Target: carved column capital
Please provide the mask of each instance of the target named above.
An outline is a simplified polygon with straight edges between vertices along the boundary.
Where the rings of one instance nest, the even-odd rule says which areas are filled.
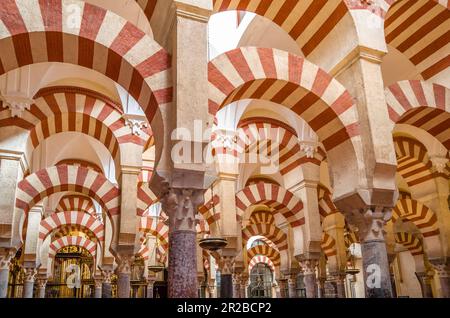
[[[434,172],[441,173],[445,173],[445,170],[449,161],[449,159],[445,157],[441,157],[433,156],[435,157],[431,157],[430,159],[432,163],[432,169]]]
[[[301,267],[304,275],[315,275],[316,268],[318,264],[318,260],[314,259],[307,259],[299,261]]]
[[[16,253],[16,249],[14,248],[0,248],[0,270],[9,269],[11,262],[14,257]]]
[[[220,262],[221,274],[224,275],[231,275],[233,272],[233,267],[235,259],[235,256],[222,256]]]
[[[103,283],[110,284],[111,284],[112,277],[113,273],[113,271],[109,269],[105,270],[102,270]]]
[[[48,279],[46,278],[38,278],[36,281],[39,288],[45,288],[48,281]]]
[[[373,208],[368,208],[364,210],[354,210],[350,212],[345,214],[346,219],[351,227],[356,227],[358,231],[359,237],[362,242],[366,241],[377,240],[384,240],[385,231],[384,230],[384,226],[388,220],[390,220],[392,213],[392,208],[377,207]]]
[[[132,255],[120,255],[120,260],[119,258],[118,264],[117,273],[127,274],[131,274],[131,267],[134,261],[134,256]]]
[[[197,207],[202,204],[204,199],[203,194],[204,190],[194,189],[187,189],[171,188],[163,197],[161,201],[164,210],[169,215],[169,229],[171,232],[176,231],[194,231],[195,233]]]
[[[144,130],[145,129],[149,127],[149,124],[145,116],[136,115],[130,114],[124,114],[123,117],[125,121],[125,125],[129,127],[131,131],[132,135],[141,136]]]
[[[36,279],[37,272],[36,268],[24,268],[25,273],[25,277],[24,278],[25,282],[30,282],[34,283]]]
[[[30,110],[31,105],[34,104],[34,100],[25,97],[19,96],[0,96],[0,100],[4,102],[5,106],[9,108],[11,112],[11,117],[17,117],[22,118],[23,115],[26,110]]]

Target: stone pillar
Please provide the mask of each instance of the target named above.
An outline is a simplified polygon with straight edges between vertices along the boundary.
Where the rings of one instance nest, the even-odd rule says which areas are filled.
[[[331,280],[334,284],[336,289],[336,297],[339,298],[346,298],[345,285],[346,273],[344,272],[340,273],[332,273],[330,276],[330,282]]]
[[[117,286],[118,298],[130,298],[130,291],[131,287],[130,282],[131,270],[131,266],[133,262],[134,257],[129,255],[120,255],[119,265],[117,271]]]
[[[325,286],[326,278],[324,277],[319,277],[318,282],[318,298],[326,298],[325,295]]]
[[[154,294],[153,289],[154,291],[154,285],[156,280],[155,277],[148,277],[147,280],[146,295],[147,297],[145,298],[154,298]]]
[[[46,294],[46,285],[48,281],[46,278],[39,278],[37,279],[38,289],[38,298],[45,298]]]
[[[102,291],[102,298],[111,298],[112,296],[111,278],[112,274],[112,270],[103,270],[102,272],[103,276]]]
[[[290,298],[287,296],[289,296],[287,292],[286,293],[287,285],[287,279],[282,278],[284,279],[279,279],[278,282],[280,290],[280,298]]]
[[[232,275],[233,293],[233,298],[241,298],[240,291],[241,293],[241,280],[242,278],[240,273],[233,273]]]
[[[318,294],[318,289],[316,277],[316,268],[318,264],[318,260],[310,259],[312,260],[304,260],[300,261],[300,264],[302,268],[303,272],[305,288],[306,288],[306,297],[309,298],[317,298]]]
[[[215,287],[214,280],[210,280],[207,287],[208,287],[209,298],[215,298]]]
[[[241,275],[240,290],[240,298],[247,298],[247,288],[249,277],[250,276],[246,273],[242,273]]]
[[[417,271],[415,274],[419,282],[421,289],[423,298],[433,298],[431,283],[432,276],[427,273],[423,272],[418,273]]]
[[[25,298],[33,298],[33,292],[35,280],[37,272],[36,268],[25,268],[25,274],[23,292],[22,297]]]
[[[198,293],[197,288],[197,258],[196,221],[195,217],[198,206],[203,202],[203,190],[191,189],[184,189],[172,188],[161,200],[164,209],[169,217],[169,259],[168,290],[169,298],[196,298]]]
[[[9,270],[12,258],[13,258],[16,252],[16,249],[12,248],[0,248],[0,298],[6,298],[7,296],[9,277]]]
[[[220,297],[223,298],[233,298],[233,288],[232,269],[234,261],[234,256],[222,256],[221,259],[221,274]]]
[[[198,297],[201,298],[206,298],[205,285],[205,280],[204,276],[197,276],[198,286]]]
[[[440,293],[442,298],[450,298],[450,268],[449,263],[445,262],[440,262],[434,261],[430,261],[437,276],[439,280],[441,289],[440,288]]]
[[[383,226],[391,217],[391,209],[379,207],[374,208],[367,208],[363,211],[359,210],[355,210],[351,213],[346,215],[347,220],[359,229],[359,237],[361,241],[361,247],[363,266],[363,270],[366,298],[392,298],[393,296],[387,250],[384,234]]]
[[[99,278],[95,278],[97,279],[94,279],[94,298],[102,298],[102,289],[103,279]]]
[[[289,298],[298,298],[297,289],[297,273],[290,273],[288,279],[288,290]]]

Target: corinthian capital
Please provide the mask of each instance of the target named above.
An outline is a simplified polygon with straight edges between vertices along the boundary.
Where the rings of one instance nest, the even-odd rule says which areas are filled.
[[[169,215],[169,228],[171,232],[183,230],[184,231],[195,231],[197,207],[202,204],[203,198],[203,190],[191,189],[183,189],[171,188],[161,201],[164,210]]]
[[[392,214],[392,209],[380,207],[374,208],[369,208],[364,211],[356,210],[346,214],[346,218],[348,222],[352,227],[356,227],[358,231],[361,241],[372,240],[383,240],[385,232],[383,228],[387,221],[391,218]]]
[[[0,270],[5,269],[9,269],[10,265],[11,265],[11,261],[15,255],[16,251],[16,249],[12,248],[0,248]]]

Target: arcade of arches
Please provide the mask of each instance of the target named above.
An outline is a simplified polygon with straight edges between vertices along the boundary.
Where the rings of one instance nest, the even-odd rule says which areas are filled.
[[[0,0],[0,297],[49,298],[78,297],[91,298],[270,297],[275,298],[450,297],[450,81],[450,1],[446,0],[81,0]]]

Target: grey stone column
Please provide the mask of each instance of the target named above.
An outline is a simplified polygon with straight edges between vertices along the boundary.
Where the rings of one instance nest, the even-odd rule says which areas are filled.
[[[241,281],[241,274],[239,273],[233,273],[232,275],[233,293],[233,298],[239,298],[241,297],[240,293],[241,287],[240,289]]]
[[[298,298],[297,291],[297,273],[290,273],[288,279],[288,290],[289,298]]]
[[[247,289],[249,277],[249,275],[245,272],[241,274],[240,291],[240,298],[247,298]]]
[[[318,264],[318,260],[312,259],[308,260],[304,260],[300,261],[300,264],[302,268],[303,272],[305,288],[306,288],[306,297],[309,298],[317,298],[318,296],[318,289],[316,277],[316,268]]]
[[[203,190],[171,188],[161,201],[164,209],[169,217],[169,257],[168,290],[169,298],[198,298],[197,279],[197,248],[196,221],[195,217],[198,207],[203,201]]]
[[[13,258],[16,252],[16,249],[12,248],[0,248],[0,298],[6,298],[7,296],[9,277],[9,270],[12,258]]]
[[[37,279],[38,289],[38,298],[45,298],[46,292],[46,285],[48,280],[45,278],[39,278]]]
[[[102,288],[103,280],[98,278],[96,279],[94,279],[94,298],[102,298]]]
[[[325,298],[325,286],[326,278],[324,277],[319,277],[318,282],[318,298]]]
[[[154,294],[153,291],[155,282],[155,278],[153,277],[149,277],[151,278],[147,278],[146,296],[146,298],[154,298]]]
[[[33,290],[37,272],[36,268],[25,268],[25,274],[23,292],[22,297],[25,298],[33,298]]]
[[[345,285],[346,273],[344,272],[337,272],[339,273],[334,273],[330,274],[330,281],[335,285],[336,291],[336,298],[346,298]]]
[[[119,262],[119,266],[117,270],[117,290],[118,298],[130,298],[130,293],[131,287],[130,283],[131,271],[131,266],[133,262],[133,256],[127,255],[121,255]]]
[[[220,288],[220,298],[233,298],[234,291],[233,286],[233,275],[232,273],[235,256],[226,255],[222,255],[220,261],[220,271],[221,275]]]
[[[214,295],[215,288],[214,281],[212,280],[210,280],[207,287],[208,289],[209,298],[215,298]]]
[[[391,208],[375,207],[355,210],[351,213],[346,215],[347,220],[352,224],[358,227],[359,231],[359,237],[361,241],[361,247],[363,267],[362,269],[364,277],[365,292],[366,298],[392,298],[393,296],[388,257],[383,228],[386,222],[391,218],[392,212]]]
[[[433,298],[431,283],[432,276],[428,275],[427,273],[423,272],[418,273],[416,272],[415,274],[419,282],[421,289],[423,298]]]
[[[112,289],[111,282],[112,270],[103,270],[102,272],[103,278],[102,289],[101,287],[102,294],[102,298],[111,298],[112,296]]]
[[[281,278],[278,281],[279,286],[280,290],[280,298],[290,298],[287,296],[289,296],[287,292],[286,293],[287,285],[287,279]]]

